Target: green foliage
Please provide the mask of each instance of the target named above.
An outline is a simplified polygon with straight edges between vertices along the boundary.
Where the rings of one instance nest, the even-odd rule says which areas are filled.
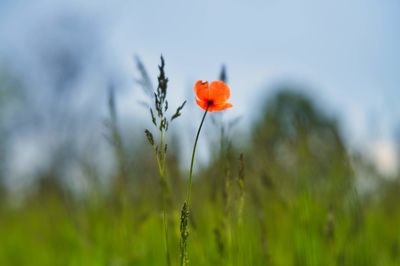
[[[354,176],[344,144],[335,121],[323,114],[304,95],[288,90],[282,90],[270,100],[266,105],[262,120],[255,128],[252,140],[254,149],[259,150],[251,159],[258,173],[262,178],[264,184],[268,186],[274,186],[283,193],[291,193],[295,194],[303,190],[307,190],[319,198],[324,198],[329,206],[339,204],[352,187]]]
[[[6,152],[6,123],[10,121],[16,110],[18,108],[22,106],[23,98],[20,89],[20,85],[16,79],[14,78],[0,65],[0,202],[3,202],[2,197],[5,193],[3,186],[4,186],[3,181],[5,174],[4,165],[7,159]]]
[[[240,152],[226,133],[220,141],[226,144],[213,155],[213,161],[194,178],[190,215],[184,212],[184,222],[190,224],[190,243],[187,250],[191,265],[261,265],[347,265],[351,266],[380,265],[400,265],[400,186],[399,179],[385,180],[375,175],[378,185],[373,197],[360,196],[355,188],[356,177],[336,122],[321,111],[304,95],[288,90],[282,90],[268,100],[259,121],[252,130],[251,143]],[[37,193],[32,194],[20,207],[4,205],[0,206],[0,265],[69,265],[166,265],[163,221],[164,217],[160,215],[159,204],[163,199],[159,173],[154,161],[154,155],[145,142],[133,155],[134,162],[124,173],[134,180],[123,185],[130,195],[122,206],[109,198],[107,192],[97,191],[80,200],[73,199],[53,176],[42,176]],[[169,226],[171,265],[179,264],[180,204],[185,195],[181,189],[183,182],[178,166],[176,145],[171,141],[166,162],[173,189],[170,216],[173,226]],[[110,107],[111,127],[117,135],[115,108]],[[158,139],[147,132],[147,137],[153,147]],[[365,162],[361,161],[360,167],[366,167]]]

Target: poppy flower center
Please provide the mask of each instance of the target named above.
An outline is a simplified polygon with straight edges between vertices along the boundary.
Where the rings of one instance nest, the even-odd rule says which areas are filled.
[[[207,106],[212,106],[214,103],[214,101],[212,100],[208,100],[207,102]]]

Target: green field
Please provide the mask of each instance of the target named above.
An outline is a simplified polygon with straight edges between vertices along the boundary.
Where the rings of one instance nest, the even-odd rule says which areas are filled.
[[[219,140],[212,143],[210,162],[194,172],[191,210],[188,222],[189,235],[187,245],[189,265],[271,265],[275,266],[298,265],[347,265],[351,266],[400,265],[400,186],[399,177],[389,179],[381,175],[364,155],[349,151],[335,118],[325,114],[308,96],[284,86],[266,100],[263,109],[259,111],[259,119],[252,126],[247,137],[240,134],[240,122],[220,120],[220,114],[210,113],[205,122],[207,126],[200,136],[199,145],[209,144],[211,138]],[[78,194],[66,188],[60,180],[58,165],[53,165],[47,172],[37,174],[38,184],[22,197],[2,189],[0,193],[0,265],[50,265],[167,265],[167,249],[171,265],[180,265],[180,215],[186,192],[188,169],[180,167],[179,133],[167,130],[162,144],[169,143],[168,150],[162,154],[155,153],[146,141],[146,135],[135,136],[135,141],[142,144],[132,150],[120,133],[115,105],[119,101],[110,94],[109,108],[110,114],[106,126],[108,137],[117,162],[109,183],[101,182],[93,166],[83,158],[77,159],[85,173],[86,192]],[[156,127],[151,127],[155,143],[161,140]],[[363,185],[373,182],[372,189],[363,189]],[[154,154],[161,159],[162,172]],[[173,123],[169,126],[180,128]]]

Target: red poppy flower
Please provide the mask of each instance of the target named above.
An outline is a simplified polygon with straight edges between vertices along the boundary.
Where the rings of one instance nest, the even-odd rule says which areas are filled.
[[[196,96],[196,102],[201,108],[210,112],[221,111],[226,109],[232,107],[232,104],[226,102],[230,96],[230,89],[228,85],[221,81],[212,81],[209,85],[208,81],[202,81],[200,80],[195,83],[194,89]]]

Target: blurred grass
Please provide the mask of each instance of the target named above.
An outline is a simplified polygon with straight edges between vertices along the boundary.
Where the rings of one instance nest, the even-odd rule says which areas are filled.
[[[344,212],[336,215],[334,222],[334,237],[329,237],[325,231],[328,213],[324,205],[304,194],[292,200],[291,206],[281,206],[276,202],[270,202],[262,209],[245,208],[243,224],[239,227],[235,219],[229,219],[229,226],[222,227],[222,230],[230,230],[230,244],[227,239],[223,239],[224,251],[219,253],[214,232],[220,218],[220,212],[211,201],[204,198],[197,202],[194,215],[195,225],[192,231],[189,255],[193,265],[399,265],[399,231],[400,217],[399,212],[389,214],[383,212],[379,207],[367,208],[361,228],[354,229],[352,212]],[[137,215],[141,211],[133,206],[127,207],[122,213],[104,205],[83,207],[78,204],[68,209],[60,199],[52,198],[45,200],[32,201],[17,209],[2,210],[0,222],[1,231],[0,252],[0,265],[165,265],[162,226],[162,219],[160,213],[152,213],[147,216]],[[177,265],[178,253],[178,241],[171,249],[174,254],[173,264]],[[257,220],[256,210],[266,216],[261,222]],[[175,238],[178,239],[178,231],[175,229]],[[264,237],[267,245],[261,244]],[[260,227],[264,227],[263,236]]]
[[[221,133],[221,145],[215,148],[211,163],[197,174],[193,186],[193,199],[189,253],[191,265],[347,265],[351,266],[386,265],[400,265],[400,186],[399,177],[389,180],[370,170],[370,163],[360,155],[348,153],[336,121],[317,108],[309,98],[288,88],[282,88],[276,95],[270,98],[251,132],[251,142],[239,151],[232,139]],[[158,172],[150,149],[143,144],[134,153],[126,151],[126,147],[118,146],[116,157],[125,162],[113,175],[117,189],[101,189],[95,176],[88,177],[91,190],[82,198],[77,198],[58,181],[57,165],[52,166],[53,171],[39,177],[38,189],[28,195],[20,206],[10,204],[12,196],[0,188],[0,265],[165,265],[161,194]],[[179,170],[176,145],[171,144],[167,161],[168,171],[172,186],[172,224],[179,225],[179,209],[183,200],[184,174]],[[373,175],[377,185],[372,193],[359,192],[356,182],[368,182],[356,172],[361,168]],[[169,240],[173,266],[179,262],[179,227],[169,229]],[[242,151],[245,155],[242,165],[238,158]],[[113,123],[113,134],[118,136],[117,128]],[[216,135],[224,131],[216,126]]]

